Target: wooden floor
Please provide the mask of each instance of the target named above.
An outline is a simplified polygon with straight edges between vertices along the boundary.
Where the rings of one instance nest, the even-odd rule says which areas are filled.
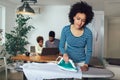
[[[8,79],[6,80],[23,80],[23,73],[21,72],[10,72],[8,69]],[[3,72],[0,72],[0,80],[5,80],[5,71],[1,71]]]

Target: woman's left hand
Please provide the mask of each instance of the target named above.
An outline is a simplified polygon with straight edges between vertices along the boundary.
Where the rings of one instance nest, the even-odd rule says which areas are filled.
[[[88,71],[88,64],[85,64],[79,68],[81,68],[81,71]]]

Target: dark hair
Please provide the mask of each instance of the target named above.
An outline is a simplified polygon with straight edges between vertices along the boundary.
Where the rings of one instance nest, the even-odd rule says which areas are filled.
[[[55,32],[54,31],[50,31],[49,33],[49,37],[55,37]]]
[[[84,13],[86,16],[86,20],[85,25],[86,25],[92,21],[94,14],[92,10],[92,7],[85,2],[81,1],[82,2],[77,2],[77,3],[72,5],[69,13],[69,20],[72,25],[74,22],[73,17],[78,13]]]
[[[43,37],[42,36],[38,36],[36,40],[37,40],[38,44],[40,40],[43,40]]]

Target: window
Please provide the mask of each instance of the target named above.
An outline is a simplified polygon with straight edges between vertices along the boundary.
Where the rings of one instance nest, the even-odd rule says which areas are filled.
[[[5,44],[5,7],[4,7],[0,5],[0,44],[1,46],[4,42]]]

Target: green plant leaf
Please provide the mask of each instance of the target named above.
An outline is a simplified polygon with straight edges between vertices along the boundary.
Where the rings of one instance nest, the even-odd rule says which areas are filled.
[[[29,42],[27,40],[27,34],[33,29],[35,29],[33,26],[28,24],[28,21],[32,18],[28,16],[29,17],[24,17],[24,16],[20,14],[15,17],[17,17],[16,20],[16,25],[13,30],[12,29],[10,33],[6,33],[5,37],[6,39],[5,46],[6,50],[9,54],[14,55],[25,53],[27,51],[25,47],[28,43],[29,45]]]

